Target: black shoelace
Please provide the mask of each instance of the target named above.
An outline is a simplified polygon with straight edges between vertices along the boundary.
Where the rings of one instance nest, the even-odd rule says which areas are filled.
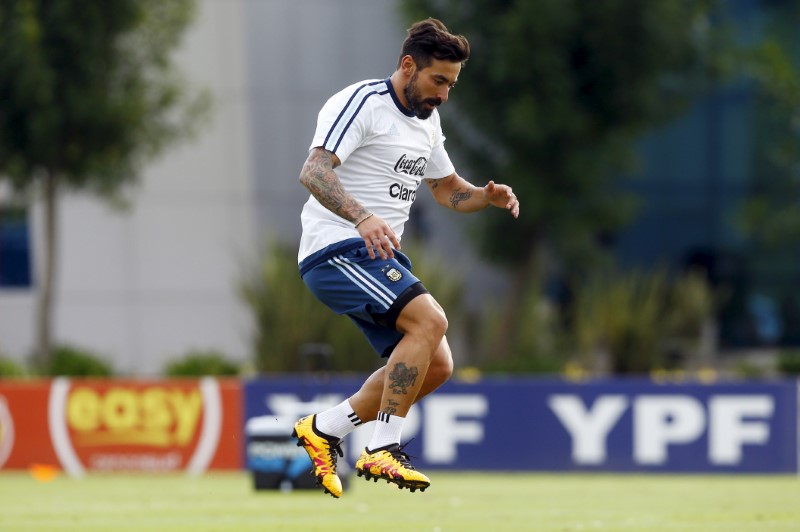
[[[414,468],[411,464],[410,461],[411,456],[404,452],[403,450],[408,444],[410,441],[403,445],[399,444],[395,447],[389,449],[390,454],[407,469],[414,470]]]
[[[335,471],[337,465],[338,457],[343,457],[343,451],[341,447],[341,440],[337,440],[336,443],[333,443],[333,440],[328,440],[329,448],[334,452],[330,452],[331,460],[334,471]]]

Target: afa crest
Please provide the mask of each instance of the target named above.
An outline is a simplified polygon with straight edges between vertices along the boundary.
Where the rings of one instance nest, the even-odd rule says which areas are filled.
[[[402,272],[401,272],[395,268],[390,268],[389,270],[385,272],[388,279],[393,282],[396,282],[401,280],[403,276]]]

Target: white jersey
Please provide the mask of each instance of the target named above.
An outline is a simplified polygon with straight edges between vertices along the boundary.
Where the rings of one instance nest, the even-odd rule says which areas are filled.
[[[419,119],[400,103],[389,79],[365,81],[351,85],[330,98],[319,112],[316,131],[310,149],[321,147],[336,154],[342,164],[335,171],[345,190],[368,210],[386,221],[400,239],[422,179],[438,179],[453,174],[454,168],[444,148],[444,138],[437,109],[427,120]],[[302,233],[298,256],[298,262],[327,246],[359,235],[353,223],[333,213],[310,196],[301,213]]]

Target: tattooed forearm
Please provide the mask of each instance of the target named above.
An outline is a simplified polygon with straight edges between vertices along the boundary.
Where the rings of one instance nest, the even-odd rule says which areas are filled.
[[[409,387],[413,387],[415,384],[419,373],[418,368],[414,367],[409,368],[404,363],[400,362],[395,364],[389,374],[389,386],[393,394],[400,395],[404,395],[408,394]]]
[[[450,197],[450,204],[453,209],[457,209],[458,205],[463,201],[469,200],[472,196],[472,190],[464,190],[458,189],[453,192]]]
[[[347,193],[333,170],[335,166],[332,153],[322,149],[315,149],[311,153],[305,163],[301,172],[300,181],[323,206],[344,219],[354,222],[366,215],[368,211]]]

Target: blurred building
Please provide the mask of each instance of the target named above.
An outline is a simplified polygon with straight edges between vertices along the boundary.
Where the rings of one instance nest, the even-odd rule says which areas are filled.
[[[210,88],[215,101],[212,124],[193,142],[176,145],[146,169],[128,211],[118,211],[87,195],[65,195],[61,200],[59,256],[54,318],[54,342],[82,347],[111,358],[117,372],[138,375],[158,375],[168,360],[185,355],[190,350],[216,350],[240,361],[249,357],[251,317],[237,295],[236,285],[259,259],[266,239],[279,238],[291,242],[299,239],[299,212],[307,194],[297,180],[314,129],[317,112],[329,95],[357,79],[386,76],[392,72],[404,31],[396,16],[393,1],[198,0],[198,17],[177,55],[179,65],[192,82]],[[0,188],[0,354],[23,361],[34,347],[36,286],[42,246],[42,212],[38,204],[28,212],[10,206],[10,190]]]
[[[251,319],[235,290],[238,282],[257,263],[269,241],[297,242],[300,233],[299,211],[308,194],[297,181],[321,105],[332,94],[355,80],[387,76],[393,71],[405,29],[394,0],[198,0],[199,16],[178,54],[178,62],[193,82],[211,88],[215,101],[212,124],[193,143],[177,145],[145,170],[129,211],[118,211],[89,196],[67,195],[62,198],[54,338],[56,343],[72,344],[111,357],[118,372],[136,375],[158,375],[167,361],[193,350],[214,349],[242,362],[250,356]],[[715,283],[731,293],[721,319],[722,346],[768,345],[797,342],[797,289],[797,250],[784,251],[778,260],[761,258],[730,220],[748,193],[753,172],[752,101],[746,88],[734,87],[695,104],[685,116],[642,140],[642,175],[630,185],[644,200],[638,218],[613,244],[621,259],[628,265],[703,265]],[[22,361],[34,347],[36,280],[42,248],[41,207],[28,211],[11,206],[9,190],[0,188],[0,353]],[[427,193],[421,195],[414,207],[426,221],[409,227],[409,235],[426,236],[430,245],[445,250],[460,249],[460,219],[434,206]],[[756,0],[736,0],[737,16],[758,30],[760,5]],[[464,261],[490,285],[503,282],[473,256]]]

